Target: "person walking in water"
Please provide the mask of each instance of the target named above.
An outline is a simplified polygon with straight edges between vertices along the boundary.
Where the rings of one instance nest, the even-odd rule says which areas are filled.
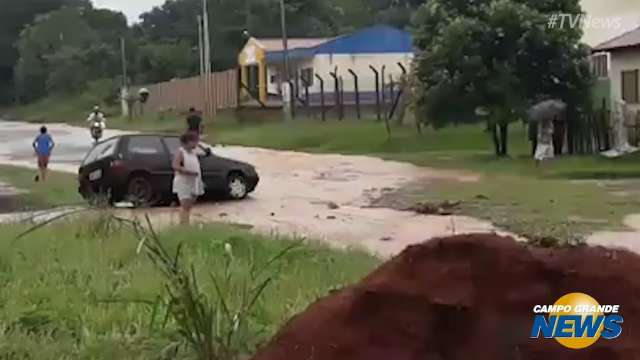
[[[175,173],[173,184],[173,193],[177,195],[180,205],[180,225],[190,225],[191,211],[198,197],[204,194],[204,186],[201,173],[200,162],[195,150],[198,144],[198,136],[192,133],[188,133],[181,136],[180,140],[181,146],[176,153],[173,162],[173,168]]]
[[[40,129],[40,133],[34,140],[32,145],[35,152],[37,158],[38,172],[34,179],[36,182],[40,181],[45,182],[47,177],[47,171],[50,157],[55,144],[46,127],[42,126]]]

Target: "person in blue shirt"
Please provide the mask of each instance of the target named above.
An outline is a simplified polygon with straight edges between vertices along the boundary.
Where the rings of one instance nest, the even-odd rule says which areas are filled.
[[[48,166],[50,157],[55,144],[46,127],[42,126],[40,130],[40,133],[35,139],[32,146],[33,146],[35,153],[37,157],[38,167],[38,175],[36,175],[35,180],[36,182],[40,180],[46,181],[47,171]]]

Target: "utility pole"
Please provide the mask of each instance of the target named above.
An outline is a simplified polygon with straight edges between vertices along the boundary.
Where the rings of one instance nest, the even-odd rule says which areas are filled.
[[[290,79],[289,65],[288,50],[288,42],[286,22],[286,17],[284,0],[280,0],[281,23],[282,31],[283,53],[283,67],[284,69],[282,78],[283,78],[282,86],[283,104],[283,108],[284,116],[285,120],[291,120],[292,116],[291,106],[294,106],[291,103],[291,90],[289,81]]]
[[[205,104],[207,116],[215,116],[216,108],[215,100],[212,101],[215,95],[211,86],[211,75],[212,71],[211,56],[211,47],[209,25],[208,0],[203,0],[203,33],[205,66],[204,65],[205,77],[205,95],[207,100]]]
[[[202,15],[198,15],[197,17],[198,27],[198,42],[199,40],[198,47],[199,58],[200,72],[200,76],[204,76],[204,51],[203,44],[204,46],[203,33],[203,19]]]
[[[130,115],[132,110],[129,106],[128,97],[129,97],[128,82],[127,60],[126,55],[126,43],[124,37],[120,37],[121,49],[122,72],[123,80],[122,78],[121,98],[122,116],[126,117]]]
[[[197,16],[198,28],[198,46],[199,62],[200,70],[199,74],[200,76],[199,81],[201,94],[200,92],[202,110],[206,115],[206,110],[205,110],[207,102],[206,90],[205,71],[204,47],[203,30],[203,18],[202,14]]]

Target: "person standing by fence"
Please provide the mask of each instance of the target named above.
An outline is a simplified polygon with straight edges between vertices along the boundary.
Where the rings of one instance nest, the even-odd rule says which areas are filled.
[[[186,120],[187,124],[187,132],[194,134],[198,137],[198,139],[202,136],[203,130],[203,122],[202,118],[198,112],[196,111],[194,107],[190,107]]]
[[[40,129],[40,133],[34,140],[32,145],[35,152],[36,158],[37,156],[38,173],[35,177],[36,182],[40,181],[45,182],[47,176],[47,172],[50,156],[55,146],[55,144],[52,138],[48,133],[48,129],[43,125]]]

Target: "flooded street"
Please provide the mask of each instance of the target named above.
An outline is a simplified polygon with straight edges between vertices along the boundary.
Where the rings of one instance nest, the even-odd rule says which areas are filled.
[[[360,247],[382,255],[396,254],[409,244],[420,242],[432,237],[460,233],[495,231],[490,223],[463,216],[427,216],[384,208],[368,208],[370,202],[384,192],[391,191],[409,182],[442,179],[465,182],[478,180],[474,174],[443,171],[361,156],[321,155],[230,146],[214,149],[218,155],[248,162],[256,166],[261,177],[257,191],[244,201],[201,204],[196,208],[194,217],[196,222],[224,222],[244,224],[261,233],[319,239],[340,247]],[[57,124],[48,126],[57,145],[52,158],[51,167],[55,170],[74,173],[91,143],[86,129]],[[33,167],[34,163],[30,143],[38,130],[39,125],[16,122],[0,122],[0,163]],[[167,226],[178,222],[175,208],[146,209],[158,225]],[[106,136],[113,136],[122,132],[108,130]],[[143,210],[134,210],[132,215],[139,214]]]
[[[213,151],[218,155],[247,162],[255,165],[261,177],[257,190],[247,200],[235,202],[201,203],[194,211],[194,221],[202,223],[219,222],[242,224],[259,233],[321,240],[337,247],[358,247],[385,256],[395,255],[408,245],[418,243],[433,237],[455,234],[498,231],[491,223],[465,216],[433,216],[370,206],[374,200],[409,183],[439,180],[455,181],[462,184],[479,180],[475,174],[418,167],[410,164],[383,160],[371,157],[328,154],[312,154],[232,146],[216,146]],[[60,124],[47,125],[57,145],[51,160],[51,169],[75,174],[85,154],[92,145],[86,129]],[[34,168],[35,164],[30,143],[40,127],[34,124],[0,121],[0,163]],[[640,251],[635,241],[640,235],[640,226],[636,215],[627,218],[628,231],[597,232],[588,237],[588,243],[596,245],[618,246]],[[177,208],[157,208],[144,210],[119,210],[131,216],[138,216],[148,212],[157,226],[164,227],[178,224]],[[0,223],[28,218],[33,214],[5,214],[0,217]],[[9,193],[19,190],[1,183],[0,192]],[[44,212],[35,214],[40,218],[46,218],[59,213]],[[125,133],[120,131],[107,130],[106,137]]]
[[[84,156],[92,146],[93,141],[90,137],[88,129],[61,124],[46,124],[47,128],[52,135],[56,146],[51,159],[50,166],[52,170],[75,173]],[[31,144],[39,132],[40,124],[4,121],[0,120],[0,163],[10,165],[36,168],[36,159]],[[125,133],[117,130],[106,130],[105,138]]]

